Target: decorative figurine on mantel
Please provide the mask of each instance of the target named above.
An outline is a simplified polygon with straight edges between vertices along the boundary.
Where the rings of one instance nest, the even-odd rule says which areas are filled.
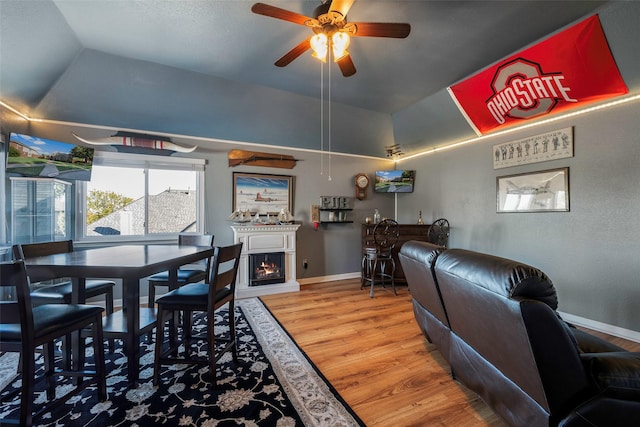
[[[244,211],[240,209],[235,210],[232,214],[227,218],[232,221],[236,224],[246,224],[246,223],[251,221],[251,215],[250,211],[246,210]]]
[[[424,225],[424,222],[422,218],[422,212],[420,209],[419,214],[418,220],[417,224],[420,225]]]
[[[290,224],[292,221],[292,216],[289,210],[284,208],[282,208],[279,213],[278,216],[278,220],[280,224]]]

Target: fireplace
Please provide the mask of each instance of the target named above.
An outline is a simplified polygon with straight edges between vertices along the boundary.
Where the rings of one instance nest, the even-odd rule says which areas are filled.
[[[284,252],[272,252],[270,253],[265,253],[249,254],[249,286],[256,286],[276,284],[285,282],[285,256]]]
[[[299,224],[276,225],[258,225],[248,224],[231,226],[234,234],[234,243],[243,243],[242,251],[239,264],[236,288],[236,298],[246,298],[279,293],[299,291],[300,285],[296,278],[296,234]],[[266,270],[260,265],[263,261],[270,266],[274,264],[279,266],[279,277],[274,277],[275,272]],[[269,269],[278,269],[273,266]]]

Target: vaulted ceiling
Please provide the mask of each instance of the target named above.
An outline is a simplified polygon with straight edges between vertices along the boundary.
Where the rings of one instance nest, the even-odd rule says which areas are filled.
[[[235,141],[311,149],[317,148],[320,135],[320,97],[327,101],[330,87],[331,110],[323,109],[325,121],[330,112],[335,151],[383,157],[383,147],[398,141],[393,117],[425,99],[441,97],[446,87],[508,55],[581,18],[596,12],[606,1],[398,1],[356,0],[348,15],[349,20],[364,22],[406,22],[412,26],[407,39],[353,38],[349,49],[358,73],[345,79],[334,63],[320,71],[320,63],[309,54],[302,55],[285,68],[274,67],[274,61],[312,33],[303,26],[251,13],[252,1],[66,0],[0,0],[0,100],[32,117],[94,126],[86,136],[108,136],[114,128],[197,137],[202,148],[215,149],[216,141]],[[320,2],[316,0],[262,0],[273,5],[309,16]],[[438,117],[458,112],[450,108],[434,112],[433,120],[447,126],[467,126],[461,117]],[[426,148],[431,140],[406,141],[413,151]]]

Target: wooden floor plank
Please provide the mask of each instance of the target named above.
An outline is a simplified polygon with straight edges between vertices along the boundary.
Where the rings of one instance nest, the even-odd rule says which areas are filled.
[[[303,285],[300,292],[265,296],[260,298],[324,375],[367,426],[393,427],[454,426],[459,427],[504,426],[500,420],[479,397],[451,378],[449,366],[434,346],[426,341],[415,321],[409,290],[405,287],[398,287],[398,296],[394,296],[391,288],[375,287],[374,298],[369,298],[369,289],[360,289],[359,279]],[[630,351],[640,351],[640,344],[596,333]]]

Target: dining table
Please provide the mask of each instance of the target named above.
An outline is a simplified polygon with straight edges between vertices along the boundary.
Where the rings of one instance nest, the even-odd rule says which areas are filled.
[[[130,386],[137,387],[139,379],[140,337],[156,327],[156,310],[152,307],[142,307],[140,300],[140,280],[161,271],[169,271],[169,288],[177,288],[177,271],[179,267],[204,260],[213,256],[213,248],[209,246],[172,245],[160,244],[129,244],[76,250],[72,252],[27,258],[25,260],[28,275],[32,282],[61,278],[70,278],[73,286],[72,303],[85,303],[85,281],[89,278],[122,279],[122,309],[104,317],[103,325],[105,339],[114,338],[122,338],[127,359],[127,373]],[[80,349],[79,338],[75,338],[72,347],[72,360],[78,361]]]

